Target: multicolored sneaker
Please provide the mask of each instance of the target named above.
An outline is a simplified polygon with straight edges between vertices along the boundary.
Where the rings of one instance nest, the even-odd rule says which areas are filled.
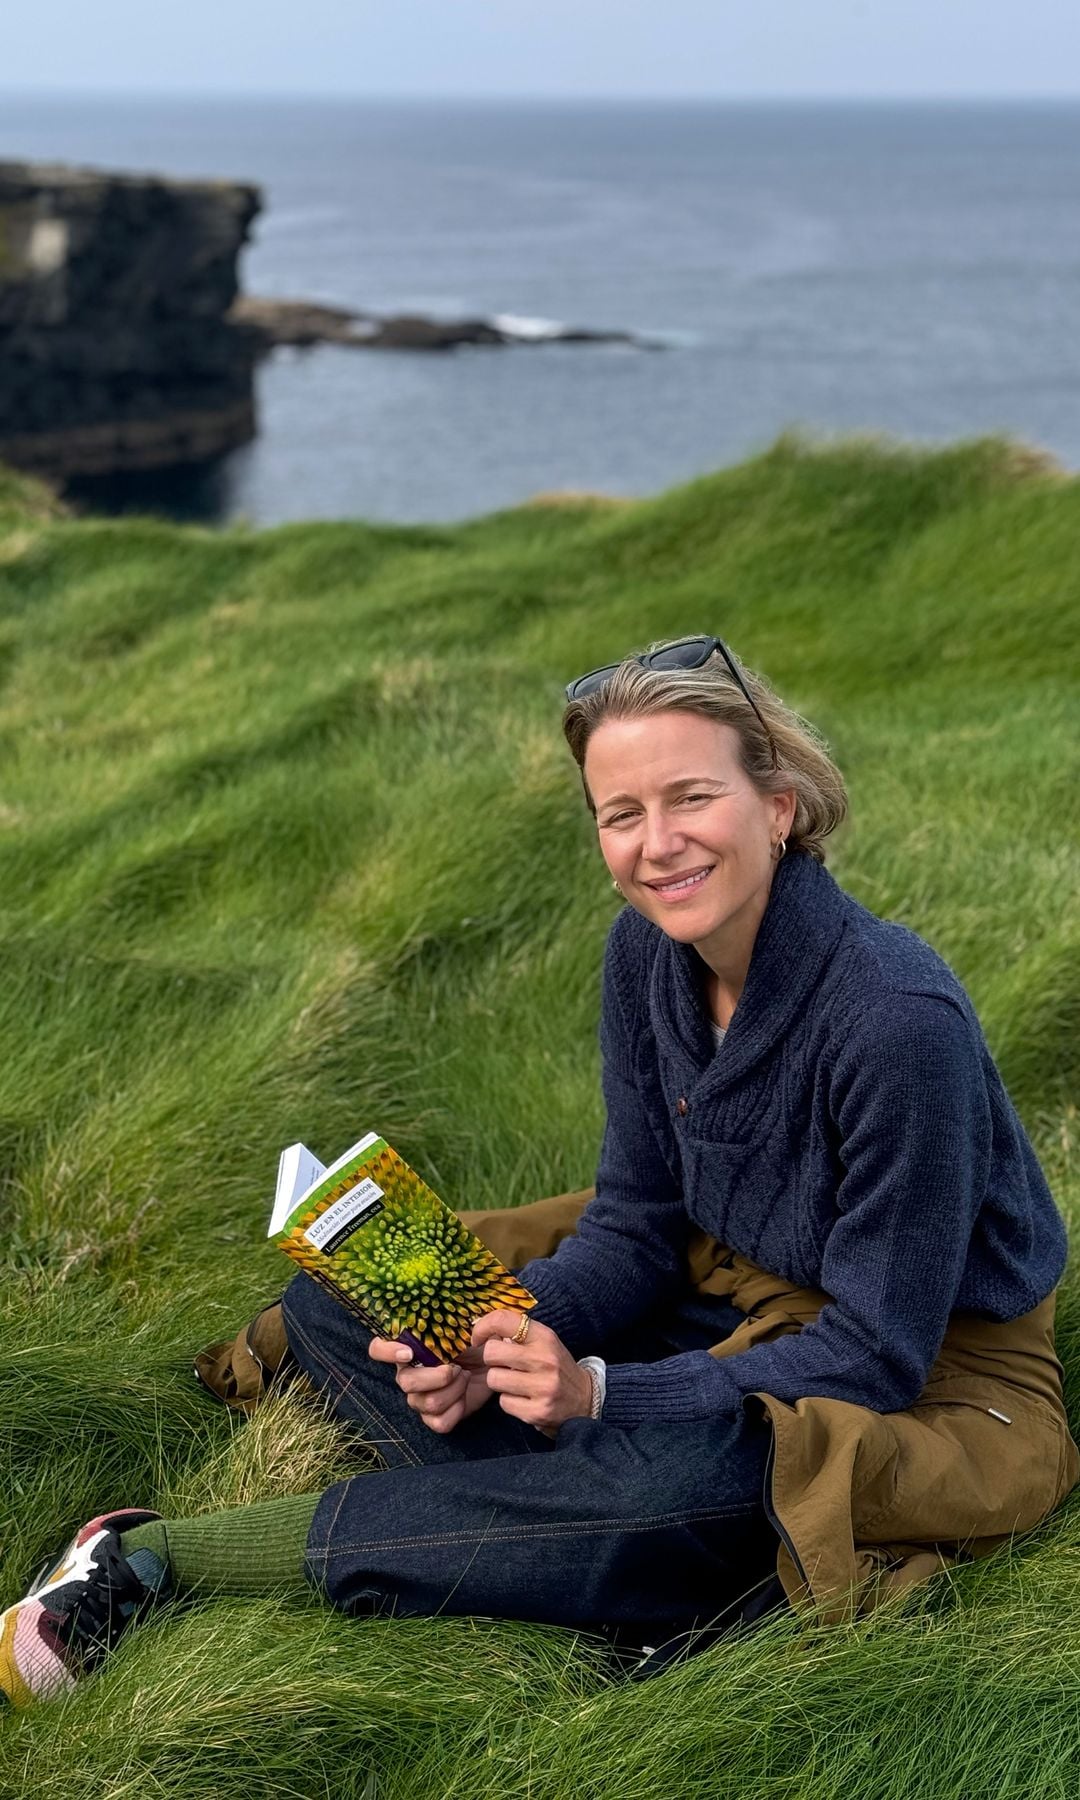
[[[168,1566],[149,1550],[134,1551],[130,1560],[120,1550],[120,1534],[162,1516],[149,1510],[126,1509],[97,1517],[82,1527],[58,1559],[44,1566],[25,1597],[0,1614],[0,1695],[19,1708],[66,1691],[112,1648],[134,1615],[169,1594]]]

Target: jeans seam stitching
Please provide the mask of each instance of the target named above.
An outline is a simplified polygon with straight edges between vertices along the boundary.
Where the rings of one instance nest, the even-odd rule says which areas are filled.
[[[650,1530],[740,1516],[753,1516],[758,1509],[754,1505],[705,1511],[589,1521],[564,1521],[544,1527],[524,1526],[484,1531],[481,1535],[486,1542],[510,1542],[520,1539],[560,1538],[575,1533],[590,1535],[614,1529],[633,1530]],[[328,1545],[327,1555],[390,1549],[402,1549],[446,1546],[473,1541],[478,1534],[476,1529],[454,1533],[437,1533],[394,1539],[390,1538]]]
[[[328,1550],[331,1539],[337,1527],[338,1520],[346,1499],[348,1488],[348,1480],[342,1483],[333,1518],[328,1526],[326,1534],[326,1546]]]

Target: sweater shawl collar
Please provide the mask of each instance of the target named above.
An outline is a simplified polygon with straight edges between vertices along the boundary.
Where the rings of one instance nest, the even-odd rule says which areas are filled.
[[[826,868],[807,853],[796,851],[783,858],[775,870],[766,909],[754,943],[747,977],[719,1054],[710,1033],[704,983],[705,963],[693,945],[681,943],[661,931],[650,984],[650,1012],[659,1049],[709,1070],[708,1088],[725,1089],[768,1053],[803,1009],[825,970],[844,929],[846,896]]]

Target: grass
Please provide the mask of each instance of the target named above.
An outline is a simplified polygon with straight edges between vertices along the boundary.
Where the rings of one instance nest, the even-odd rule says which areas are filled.
[[[616,905],[558,726],[566,678],[656,636],[716,627],[826,734],[849,780],[853,811],[830,865],[859,900],[927,936],[969,986],[1000,1067],[1070,1224],[1080,1215],[1080,824],[1077,783],[1080,486],[1001,442],[979,442],[932,454],[856,442],[815,450],[788,438],[756,460],[634,505],[551,500],[448,529],[325,524],[256,532],[68,519],[34,486],[0,475],[0,1143],[5,1269],[0,1295],[0,1604],[79,1518],[116,1503],[200,1510],[314,1486],[364,1464],[326,1419],[285,1399],[246,1426],[194,1388],[190,1355],[281,1289],[289,1271],[261,1240],[279,1145],[297,1136],[330,1155],[373,1123],[458,1206],[512,1205],[591,1181],[601,1123],[595,1032],[603,939]],[[480,1620],[348,1621],[314,1605],[217,1601],[148,1625],[66,1701],[0,1720],[0,1795],[205,1800],[282,1796],[724,1800],[729,1795],[899,1800],[1074,1796],[1080,1727],[1080,1505],[1070,1504],[1032,1536],[853,1628],[812,1627],[786,1616],[641,1688],[617,1678],[595,1641],[562,1631]],[[1059,1344],[1080,1429],[1080,1292],[1071,1266],[1060,1297]]]

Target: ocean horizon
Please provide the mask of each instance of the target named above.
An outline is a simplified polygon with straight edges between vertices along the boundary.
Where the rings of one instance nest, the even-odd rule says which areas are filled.
[[[363,351],[331,346],[277,352],[259,369],[259,439],[209,470],[116,485],[96,497],[107,508],[138,506],[206,520],[348,517],[438,522],[479,514],[555,489],[645,495],[752,454],[792,427],[813,436],[875,433],[926,444],[1002,432],[1080,468],[1080,104],[1063,101],[781,101],[128,99],[0,96],[0,157],[257,182],[265,201],[240,270],[245,292],[388,312],[515,319],[537,343],[446,352]],[[663,348],[543,341],[552,325],[639,333]]]

